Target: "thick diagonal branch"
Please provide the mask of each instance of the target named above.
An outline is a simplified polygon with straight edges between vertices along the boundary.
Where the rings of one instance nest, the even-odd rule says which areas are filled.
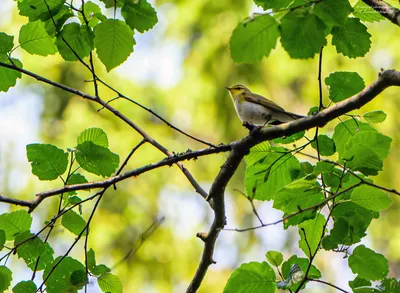
[[[293,122],[259,130],[252,131],[249,136],[231,144],[232,150],[213,183],[209,193],[209,200],[213,198],[214,204],[214,219],[208,233],[201,238],[205,243],[202,256],[197,270],[186,292],[196,292],[200,285],[210,265],[216,261],[212,259],[216,241],[220,232],[225,225],[225,219],[224,196],[225,188],[235,172],[244,156],[247,154],[250,148],[261,142],[274,139],[280,137],[291,135],[300,131],[306,130],[317,127],[321,127],[325,125],[330,121],[342,115],[359,108],[368,103],[385,89],[390,86],[400,86],[400,72],[393,70],[388,70],[380,73],[377,80],[358,94],[322,111],[315,115],[306,117]]]
[[[399,26],[400,26],[400,10],[393,7],[381,0],[363,0],[364,4],[365,3],[378,12],[393,23]]]

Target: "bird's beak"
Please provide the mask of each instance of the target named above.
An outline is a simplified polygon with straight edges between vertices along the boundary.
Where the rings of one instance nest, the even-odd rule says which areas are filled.
[[[231,88],[230,87],[226,87],[225,85],[225,88],[229,91],[231,91]]]

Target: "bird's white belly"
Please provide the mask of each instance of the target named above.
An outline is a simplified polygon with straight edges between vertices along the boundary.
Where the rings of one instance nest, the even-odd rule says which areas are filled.
[[[236,108],[238,115],[243,122],[247,122],[247,123],[260,126],[264,125],[268,118],[271,114],[269,110],[265,107],[262,106],[258,104],[252,103],[246,101],[239,104],[239,102],[235,100]]]

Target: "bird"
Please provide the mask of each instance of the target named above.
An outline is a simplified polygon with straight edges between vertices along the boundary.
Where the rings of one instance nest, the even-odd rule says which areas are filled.
[[[306,117],[301,115],[285,111],[284,109],[272,101],[260,95],[254,93],[244,85],[238,84],[230,87],[225,87],[229,92],[231,96],[237,113],[244,126],[252,125],[253,126],[263,127],[268,124],[271,125],[277,125]]]

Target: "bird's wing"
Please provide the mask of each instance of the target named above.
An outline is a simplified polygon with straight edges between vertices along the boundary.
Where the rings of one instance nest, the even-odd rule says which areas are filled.
[[[250,102],[255,103],[274,110],[282,112],[285,112],[285,110],[272,101],[269,100],[260,95],[254,94],[250,95],[245,93],[244,96],[245,100],[249,101]]]

